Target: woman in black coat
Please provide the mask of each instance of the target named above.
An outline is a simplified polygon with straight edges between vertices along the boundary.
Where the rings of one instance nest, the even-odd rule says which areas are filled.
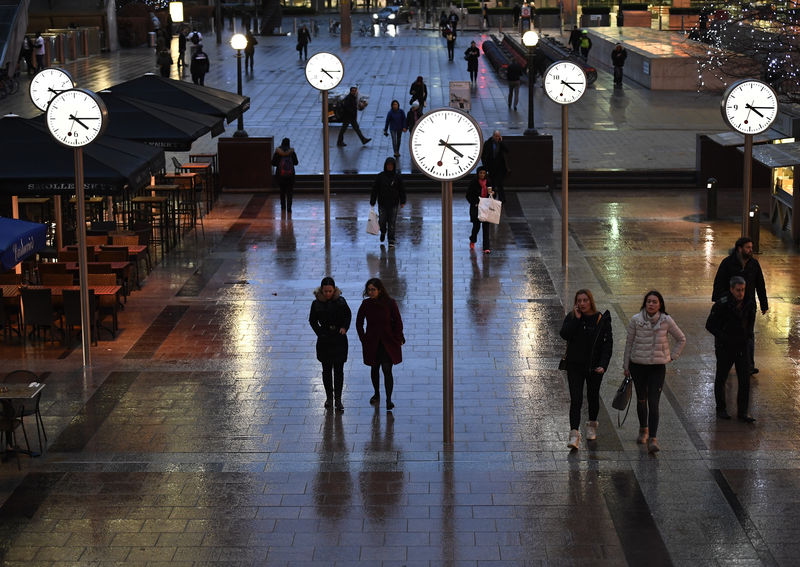
[[[351,312],[346,300],[342,297],[340,289],[336,287],[334,280],[330,277],[325,277],[314,293],[316,298],[312,303],[309,318],[309,322],[317,337],[316,350],[317,358],[322,364],[322,377],[326,395],[325,409],[331,409],[335,400],[336,411],[343,412],[344,408],[341,399],[344,378],[343,369],[348,353],[348,343],[346,335],[351,321]]]
[[[478,60],[480,56],[480,51],[476,45],[475,41],[472,41],[469,47],[465,50],[464,55],[468,63],[468,71],[470,75],[470,82],[477,82],[478,66]]]
[[[483,236],[483,249],[485,254],[489,254],[491,250],[490,245],[489,223],[479,221],[478,216],[478,206],[481,197],[488,197],[493,195],[486,168],[481,165],[477,170],[476,177],[472,179],[466,193],[466,198],[470,205],[469,214],[473,227],[469,238],[470,242],[470,250],[474,249],[478,233],[482,228]]]
[[[567,342],[566,361],[570,399],[570,429],[568,445],[569,449],[578,449],[580,445],[580,423],[584,385],[586,384],[589,420],[586,425],[587,440],[596,440],[600,400],[599,393],[603,376],[608,367],[612,353],[613,341],[610,312],[607,310],[601,315],[597,310],[592,293],[587,289],[579,289],[575,295],[575,303],[572,310],[565,318],[559,335]]]

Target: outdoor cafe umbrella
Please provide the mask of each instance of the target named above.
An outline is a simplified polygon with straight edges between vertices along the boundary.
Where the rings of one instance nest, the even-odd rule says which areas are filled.
[[[75,195],[74,151],[59,144],[53,139],[46,128],[44,115],[30,119],[9,115],[0,119],[0,153],[3,157],[3,167],[0,176],[0,194],[22,196]],[[114,138],[104,134],[84,149],[84,165],[85,193],[92,195],[112,195],[120,193],[127,187],[131,190],[137,190],[150,183],[150,174],[164,169],[165,162],[163,149],[131,141]]]
[[[0,267],[4,270],[10,270],[24,259],[46,246],[46,225],[10,218],[0,217]]]
[[[160,104],[171,107],[175,107],[213,116],[224,117],[229,124],[250,108],[250,98],[225,91],[178,80],[161,77],[153,74],[146,74],[137,78],[129,80],[114,86],[108,89],[113,93]]]
[[[144,100],[132,98],[109,91],[102,91],[97,94],[102,98],[108,110],[109,116],[105,135],[139,142],[159,147],[167,151],[190,151],[193,142],[208,132],[215,136],[224,132],[224,119],[175,107],[170,107]]]

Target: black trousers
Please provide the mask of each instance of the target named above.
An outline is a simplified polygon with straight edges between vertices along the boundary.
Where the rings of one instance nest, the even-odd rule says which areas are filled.
[[[490,229],[491,223],[483,222],[475,220],[476,221],[472,221],[473,228],[470,237],[470,242],[474,243],[477,242],[477,238],[478,232],[482,230],[482,241],[484,250],[491,250],[490,241]]]
[[[727,410],[725,391],[725,386],[731,366],[735,366],[738,382],[737,405],[737,415],[744,416],[748,414],[750,385],[750,365],[746,347],[732,350],[718,347],[715,351],[717,362],[714,390],[716,402],[716,411]]]
[[[362,133],[360,129],[359,125],[356,119],[349,120],[344,118],[338,137],[337,142],[340,145],[344,143],[344,135],[349,125],[351,126],[358,136],[362,143],[362,144],[366,142],[366,137]]]
[[[249,65],[249,69],[251,73],[253,72],[254,58],[254,53],[250,53],[250,54],[245,53],[244,68],[244,69],[246,73],[248,69],[248,65]]]
[[[621,66],[614,66],[613,73],[614,79],[614,83],[620,85],[618,84],[622,84],[623,76],[623,67]]]
[[[322,379],[327,398],[333,397],[337,400],[341,400],[344,376],[343,369],[344,365],[344,361],[330,362],[322,362]]]
[[[295,182],[294,176],[279,176],[278,178],[279,182],[281,210],[287,210],[291,211],[293,194],[293,189]]]
[[[600,403],[600,390],[603,374],[598,374],[592,371],[587,372],[583,371],[568,371],[568,381],[570,396],[570,409],[569,413],[570,423],[570,429],[579,429],[580,424],[584,385],[586,383],[589,421],[596,421],[598,416]]]
[[[393,386],[392,362],[382,343],[379,343],[377,357],[378,363],[371,366],[371,380],[374,390],[375,395],[379,395],[380,371],[383,370],[386,400],[391,401]]]
[[[666,367],[664,364],[644,365],[631,362],[629,368],[636,391],[638,420],[641,428],[648,427],[650,437],[656,437],[659,421],[659,402],[665,378]]]

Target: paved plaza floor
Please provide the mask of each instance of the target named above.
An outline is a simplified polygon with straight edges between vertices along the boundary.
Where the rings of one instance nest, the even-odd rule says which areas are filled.
[[[47,384],[41,404],[49,443],[44,456],[0,465],[0,562],[4,565],[632,565],[795,565],[797,556],[798,474],[797,403],[800,316],[798,255],[762,230],[760,260],[766,274],[771,311],[756,322],[758,376],[753,378],[751,410],[757,423],[719,422],[714,414],[712,338],[704,329],[715,268],[740,230],[735,218],[702,222],[696,195],[684,192],[656,195],[575,192],[572,199],[569,270],[561,269],[558,199],[549,193],[512,193],[488,256],[469,251],[467,203],[457,194],[454,209],[455,443],[442,444],[441,211],[437,195],[414,194],[400,216],[397,248],[386,248],[364,231],[368,209],[366,195],[333,196],[332,253],[325,255],[322,201],[315,195],[297,196],[292,217],[282,216],[274,196],[226,193],[205,221],[205,237],[189,238],[148,276],[120,316],[121,333],[93,348],[94,368],[82,373],[80,349],[47,344],[1,345],[0,360],[7,369],[22,367],[41,373]],[[404,362],[395,367],[395,411],[370,406],[371,385],[354,329],[349,330],[350,356],[345,368],[344,414],[327,413],[308,315],[314,287],[327,272],[333,275],[354,312],[367,277],[379,276],[398,300],[405,326]],[[626,323],[650,287],[663,291],[668,309],[689,338],[684,354],[670,367],[661,403],[660,453],[651,457],[635,441],[638,424],[634,414],[618,429],[610,401],[620,380]],[[599,439],[571,453],[566,449],[568,394],[563,373],[555,369],[565,346],[557,332],[574,290],[588,286],[613,317],[614,356],[602,388]],[[736,379],[730,378],[727,398],[733,411]]]
[[[45,455],[0,464],[0,564],[7,566],[208,566],[285,566],[796,565],[800,548],[794,523],[800,516],[800,410],[795,399],[800,380],[800,255],[762,229],[759,258],[766,276],[771,311],[756,322],[756,360],[761,372],[752,379],[752,424],[716,420],[713,401],[714,343],[704,327],[715,269],[739,234],[737,196],[722,196],[720,221],[702,221],[701,199],[692,191],[571,192],[569,269],[561,268],[559,197],[547,192],[511,192],[487,256],[468,250],[468,205],[460,193],[454,197],[455,443],[442,443],[441,201],[436,192],[412,194],[400,215],[397,248],[385,248],[364,230],[369,208],[366,194],[337,194],[332,197],[332,249],[325,254],[322,199],[316,194],[297,195],[290,218],[282,215],[272,194],[225,194],[205,219],[204,234],[191,234],[157,266],[121,312],[119,335],[92,348],[93,367],[83,372],[80,349],[60,345],[0,343],[0,364],[39,372],[46,384],[41,407],[48,436]],[[589,168],[641,168],[650,160],[660,168],[693,169],[696,130],[723,130],[716,99],[691,93],[653,93],[626,84],[616,107],[610,76],[602,73],[589,99],[573,111],[575,159]],[[327,414],[308,316],[313,290],[325,274],[333,275],[355,313],[366,278],[378,276],[398,301],[405,325],[404,362],[395,367],[395,410],[370,406],[371,386],[354,328],[350,330],[342,414]],[[681,358],[669,366],[661,403],[660,454],[650,456],[635,441],[639,423],[632,414],[621,428],[610,402],[619,382],[626,323],[652,287],[663,292],[668,310],[689,338]],[[575,290],[587,286],[613,318],[614,355],[602,388],[599,439],[568,452],[568,390],[557,364],[565,346],[557,331]],[[293,137],[304,164],[320,158],[309,148],[318,143],[316,96],[306,85],[291,38],[260,38],[256,76],[245,84],[254,101],[244,123],[252,134]],[[388,40],[357,37],[344,62],[374,101],[402,97],[414,75],[427,75],[435,105],[450,78],[463,78],[461,61],[449,67],[438,38],[411,34]],[[139,49],[73,65],[82,85],[99,89],[151,69],[152,53]],[[485,128],[523,129],[527,117],[507,114],[503,86],[483,66],[477,92]],[[333,159],[337,168],[375,169],[389,150],[374,144]],[[233,58],[224,66],[214,59],[207,84],[231,89]],[[548,107],[537,91],[537,126],[555,128],[559,110]],[[363,125],[370,135],[381,127],[383,111],[373,106]],[[0,108],[31,116],[20,98],[0,102]],[[734,410],[737,380],[731,376],[726,396]],[[332,47],[334,39],[319,37],[312,48]]]

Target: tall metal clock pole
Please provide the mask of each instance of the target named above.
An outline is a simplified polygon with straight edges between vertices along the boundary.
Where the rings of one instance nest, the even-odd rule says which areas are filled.
[[[331,243],[330,210],[330,177],[329,148],[328,91],[338,85],[343,77],[344,70],[342,61],[334,54],[326,52],[320,52],[313,55],[306,63],[305,72],[306,78],[310,85],[320,91],[322,95],[322,104],[323,178],[325,237],[326,256],[327,260],[326,269],[330,273],[330,253]]]
[[[453,250],[452,203],[453,181],[467,176],[478,163],[483,145],[483,136],[479,125],[473,117],[459,110],[444,108],[428,112],[416,124],[410,135],[409,146],[414,165],[427,177],[441,182],[442,198],[442,340],[443,390],[443,443],[451,445],[454,441],[453,314]]]
[[[562,265],[565,269],[568,265],[568,230],[569,192],[568,135],[568,106],[581,98],[586,89],[587,81],[585,73],[580,66],[570,61],[557,61],[549,66],[545,72],[543,81],[545,93],[552,101],[562,106],[562,140],[561,151],[562,173]]]
[[[777,95],[770,85],[757,79],[744,79],[731,84],[723,94],[721,102],[721,111],[723,119],[730,128],[744,135],[743,197],[742,202],[742,236],[748,236],[749,228],[748,222],[750,206],[752,183],[752,160],[753,136],[765,132],[772,124],[777,116],[778,108],[778,100]]]
[[[78,244],[79,276],[81,300],[81,327],[83,362],[85,367],[91,366],[91,355],[90,351],[91,339],[91,322],[90,303],[88,291],[88,270],[87,265],[88,261],[86,241],[85,201],[83,152],[82,147],[75,147],[74,152],[76,199],[77,212],[76,216],[78,229]]]

